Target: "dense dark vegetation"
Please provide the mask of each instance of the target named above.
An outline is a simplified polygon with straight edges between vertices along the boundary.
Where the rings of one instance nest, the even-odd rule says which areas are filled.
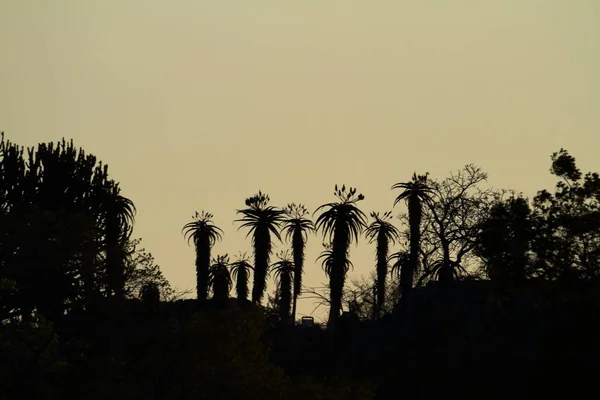
[[[424,174],[394,185],[396,205],[406,203],[408,213],[400,213],[394,225],[391,210],[366,214],[359,208],[364,196],[354,188],[335,185],[336,200],[319,207],[312,216],[303,205],[293,203],[281,208],[270,204],[269,195],[260,192],[248,198],[237,222],[252,240],[253,257],[211,254],[212,246],[225,235],[204,210],[183,227],[184,238],[193,243],[196,253],[197,299],[185,299],[163,277],[151,254],[140,248],[140,239],[131,238],[136,209],[97,159],[65,141],[24,149],[1,137],[0,150],[0,399],[336,399],[423,398],[460,395],[500,398],[507,396],[532,397],[593,388],[594,380],[585,372],[593,371],[600,353],[600,176],[595,173],[582,174],[571,155],[563,149],[551,156],[551,171],[559,181],[553,191],[540,190],[531,201],[516,192],[483,188],[487,176],[479,167],[468,165],[440,182]],[[346,282],[352,243],[364,239],[374,244],[373,274],[362,281]],[[302,286],[302,273],[315,264],[305,261],[305,247],[322,234],[324,250],[318,260],[330,282],[326,292]],[[296,301],[302,295],[317,297],[330,308],[327,326],[296,324]],[[278,287],[265,306],[262,302],[271,274]],[[276,244],[287,250],[273,254]]]

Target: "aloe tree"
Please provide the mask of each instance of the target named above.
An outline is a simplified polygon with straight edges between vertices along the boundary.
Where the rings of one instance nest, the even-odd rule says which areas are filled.
[[[333,328],[340,312],[345,279],[348,266],[349,246],[353,241],[357,242],[359,236],[366,227],[366,216],[355,204],[365,198],[362,194],[356,195],[356,189],[351,187],[347,191],[345,185],[339,190],[336,184],[334,193],[339,201],[324,204],[316,209],[315,213],[323,209],[316,221],[316,228],[322,232],[324,237],[329,240],[331,248],[325,258],[324,265],[330,280],[330,303],[329,326]]]
[[[290,319],[290,312],[292,300],[292,282],[294,277],[295,267],[287,251],[283,251],[278,256],[279,260],[273,264],[272,268],[276,280],[278,284],[279,294],[278,308],[281,321],[285,324],[289,323]]]
[[[241,210],[237,210],[237,214],[242,214],[243,218],[234,221],[243,223],[239,228],[248,228],[249,230],[246,237],[252,234],[252,241],[254,252],[254,276],[252,294],[252,303],[259,304],[262,300],[266,287],[266,280],[269,268],[270,258],[272,251],[272,235],[281,240],[279,231],[280,225],[283,220],[284,211],[272,206],[268,205],[270,200],[269,196],[260,192],[246,199],[245,203],[248,208]]]
[[[399,237],[399,230],[390,222],[391,216],[391,211],[387,211],[383,215],[373,212],[369,215],[375,220],[366,228],[365,233],[370,243],[376,240],[376,270],[377,274],[376,283],[376,300],[374,310],[375,317],[379,317],[385,301],[386,279],[388,271],[388,253],[390,244],[395,244]]]
[[[388,262],[391,263],[391,272],[392,276],[396,279],[400,278],[402,274],[402,269],[407,268],[410,263],[410,253],[406,251],[402,250],[391,254],[388,258]]]
[[[326,275],[330,280],[330,319],[331,317],[331,305],[332,301],[331,290],[331,280],[333,275],[335,278],[335,259],[334,254],[332,249],[333,245],[330,243],[324,243],[321,245],[325,248],[323,249],[316,261],[321,260],[321,264],[322,268]],[[350,269],[353,269],[353,265],[350,259],[346,258],[342,268],[345,280],[345,276]],[[341,309],[342,300],[340,297],[339,302],[339,309]],[[342,295],[343,297],[343,290]]]
[[[406,298],[410,296],[413,286],[414,274],[418,267],[418,258],[420,243],[420,228],[422,216],[422,202],[430,199],[431,190],[427,183],[428,173],[421,175],[414,173],[411,181],[402,183],[398,183],[392,186],[392,189],[402,189],[403,191],[397,197],[394,202],[395,207],[400,201],[405,200],[408,206],[410,234],[410,261],[406,266],[401,269],[401,273],[400,284],[402,297]]]
[[[227,254],[217,256],[210,268],[209,273],[209,284],[212,290],[214,300],[220,302],[226,302],[228,299],[232,284],[232,282],[229,270],[229,258]]]
[[[158,285],[154,282],[149,282],[144,284],[141,288],[139,292],[139,296],[142,302],[149,304],[158,304],[160,301],[160,289]]]
[[[133,229],[134,218],[136,210],[132,201],[118,194],[120,190],[116,184],[110,193],[103,198],[102,205],[104,213],[104,231],[106,260],[107,288],[109,293],[113,293],[116,297],[121,299],[124,297],[125,277],[124,271],[125,265],[125,260],[127,256],[126,245]]]
[[[188,241],[193,240],[196,252],[196,276],[197,282],[196,286],[197,292],[197,297],[199,301],[205,301],[208,295],[209,279],[209,271],[211,263],[211,252],[212,248],[217,241],[222,239],[222,230],[212,222],[213,214],[203,211],[200,213],[196,212],[192,221],[186,224],[182,230],[184,236]]]
[[[305,248],[308,237],[308,232],[314,231],[314,226],[311,220],[306,217],[308,210],[301,204],[292,203],[287,205],[284,210],[286,215],[283,230],[288,241],[291,239],[293,257],[294,271],[293,297],[292,316],[292,321],[295,321],[296,315],[297,301],[298,297],[301,293],[302,278],[305,254]]]
[[[237,300],[241,303],[246,302],[248,297],[248,285],[250,274],[250,270],[254,270],[250,263],[245,253],[240,253],[236,260],[231,264],[231,277],[235,280]]]

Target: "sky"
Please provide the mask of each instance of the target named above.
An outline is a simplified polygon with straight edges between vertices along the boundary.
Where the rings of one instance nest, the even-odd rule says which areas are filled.
[[[123,195],[133,200],[138,210],[134,234],[152,254],[173,286],[194,289],[194,249],[185,242],[181,230],[197,209],[209,211],[226,235],[215,247],[214,254],[251,252],[250,242],[233,222],[245,199],[260,190],[269,194],[273,205],[302,202],[311,210],[334,199],[333,188],[336,183],[355,187],[367,197],[360,205],[364,212],[391,210],[395,196],[389,186],[426,171],[439,180],[468,163],[479,164],[489,175],[488,186],[517,189],[529,197],[556,182],[549,173],[550,154],[564,146],[584,171],[599,171],[600,125],[600,3],[595,0],[470,0],[369,0],[249,1],[135,0],[5,0],[0,3],[0,128],[10,140],[26,146],[68,138],[109,165],[109,174],[121,184]],[[311,236],[308,241],[305,284],[320,287],[327,279],[315,260],[321,250],[322,236]],[[350,277],[368,275],[374,268],[374,246],[364,240],[350,251],[355,268]],[[313,299],[299,301],[298,316],[313,312]],[[316,310],[315,319],[326,317],[326,310]],[[405,212],[405,205],[397,205],[394,212]],[[275,251],[289,247],[280,243]]]

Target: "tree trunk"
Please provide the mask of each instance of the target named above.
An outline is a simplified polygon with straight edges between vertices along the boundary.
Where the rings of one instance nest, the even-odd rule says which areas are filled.
[[[450,259],[450,255],[449,244],[446,240],[442,241],[443,255],[443,261],[442,266],[440,270],[440,274],[439,279],[442,287],[447,287],[453,280],[453,268]]]
[[[401,267],[401,298],[403,302],[411,296],[414,283],[414,273],[417,267],[420,241],[421,205],[417,200],[412,200],[409,204],[410,245],[409,262]]]
[[[294,295],[292,307],[292,312],[291,319],[292,325],[295,325],[296,321],[296,313],[297,299],[297,295]]]
[[[304,249],[305,245],[303,235],[301,229],[295,229],[293,236],[293,243],[292,247],[293,253],[294,267],[293,302],[291,320],[292,318],[292,324],[295,324],[296,319],[296,315],[297,299],[301,291],[302,275],[303,271],[304,257]]]
[[[334,329],[340,314],[343,291],[345,259],[341,260],[335,260],[332,269],[330,279],[330,310],[328,324],[328,329]]]
[[[197,299],[201,302],[205,302],[208,296],[209,283],[208,285],[211,256],[211,250],[209,240],[201,240],[197,245],[196,263],[197,293]]]

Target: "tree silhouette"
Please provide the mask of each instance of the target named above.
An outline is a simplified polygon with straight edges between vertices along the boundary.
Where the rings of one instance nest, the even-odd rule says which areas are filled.
[[[229,270],[229,258],[227,254],[217,256],[210,268],[209,275],[209,283],[212,290],[214,300],[222,303],[228,300],[232,282]]]
[[[552,162],[550,172],[561,179],[556,185],[554,195],[545,190],[538,192],[533,201],[535,215],[533,219],[535,232],[532,247],[535,254],[535,275],[542,276],[547,279],[570,278],[581,278],[590,279],[600,275],[600,176],[596,173],[588,173],[584,176],[575,163],[575,158],[564,149],[551,155]]]
[[[390,255],[387,261],[392,263],[391,273],[397,276],[398,280],[401,276],[402,268],[408,267],[411,261],[410,258],[410,252],[405,251],[401,250]]]
[[[376,271],[377,275],[376,282],[376,296],[377,300],[375,305],[374,314],[379,318],[385,301],[386,285],[386,280],[388,272],[388,255],[390,244],[394,245],[399,238],[399,232],[395,226],[390,223],[391,211],[387,211],[383,215],[373,212],[369,215],[375,220],[366,228],[365,233],[370,243],[376,240]]]
[[[289,255],[287,250],[278,254],[278,261],[273,264],[272,269],[274,276],[277,281],[279,288],[279,296],[278,307],[280,320],[285,324],[290,323],[292,296],[293,298],[292,287],[292,283],[294,278],[295,266]]]
[[[322,231],[324,238],[328,239],[331,245],[331,249],[325,257],[324,265],[330,280],[330,299],[331,303],[328,326],[334,328],[341,309],[341,304],[346,273],[349,263],[348,256],[350,244],[354,241],[358,242],[358,237],[366,226],[366,217],[362,211],[356,207],[356,203],[364,199],[362,194],[356,195],[356,189],[351,187],[347,191],[344,184],[340,190],[336,184],[334,194],[340,201],[327,203],[317,208],[314,213],[324,210],[316,220],[316,228]]]
[[[222,235],[223,231],[212,222],[213,215],[204,211],[200,213],[196,212],[192,221],[186,224],[183,229],[184,235],[188,241],[193,240],[196,251],[196,260],[197,296],[198,300],[203,301],[207,299],[209,284],[209,272],[211,261],[211,252],[212,248],[217,241],[222,239]]]
[[[145,283],[140,290],[139,296],[142,301],[149,304],[156,304],[160,302],[160,290],[157,284],[153,282]]]
[[[498,200],[492,205],[487,218],[481,223],[481,231],[478,236],[476,248],[476,254],[483,259],[487,275],[494,281],[499,281],[504,284],[511,283],[521,283],[526,277],[526,273],[529,262],[529,254],[533,237],[533,216],[526,199],[514,196],[506,200]]]
[[[164,276],[160,268],[155,262],[153,255],[149,253],[143,248],[138,248],[142,240],[138,238],[128,241],[126,247],[126,251],[129,256],[126,261],[125,266],[125,298],[132,298],[140,297],[141,289],[149,284],[156,287],[159,292],[159,296],[162,300],[167,301],[171,300],[176,295],[175,291]]]
[[[275,236],[278,240],[281,240],[279,230],[280,224],[283,220],[284,211],[268,205],[270,200],[269,196],[260,192],[252,197],[247,198],[245,203],[248,208],[241,210],[237,210],[237,214],[242,214],[243,218],[234,221],[243,223],[239,228],[249,228],[246,238],[252,233],[252,242],[254,250],[254,279],[252,293],[252,303],[259,304],[262,300],[266,287],[266,280],[269,268],[270,257],[272,250],[272,241],[271,234]]]
[[[441,181],[429,181],[428,185],[431,191],[429,195],[430,199],[425,202],[426,207],[422,217],[423,221],[422,238],[432,248],[428,253],[428,268],[424,270],[422,279],[429,277],[437,277],[443,286],[446,286],[461,273],[466,274],[466,264],[472,256],[472,252],[481,228],[481,223],[487,216],[490,202],[496,195],[492,189],[480,189],[479,184],[487,180],[487,174],[476,166],[470,164]]]
[[[339,300],[332,297],[331,288],[334,283],[331,282],[335,272],[335,260],[332,243],[323,243],[324,250],[320,254],[316,261],[321,260],[321,266],[326,275],[330,279],[329,288],[329,298],[325,298],[315,290],[311,290],[311,294],[319,297],[323,302],[320,304],[328,304],[330,308],[330,319],[331,317],[332,302],[339,302],[341,310],[344,294],[342,289],[341,297]],[[354,266],[349,258],[346,258],[343,268],[343,272],[344,276]]]
[[[123,299],[125,291],[125,260],[128,255],[126,251],[126,244],[130,237],[133,228],[134,218],[136,210],[132,201],[120,195],[118,187],[114,186],[109,194],[102,198],[102,208],[105,214],[105,222],[104,226],[105,232],[107,283],[109,293],[113,293],[118,299]]]
[[[236,283],[236,291],[237,299],[242,303],[247,301],[248,297],[248,285],[250,274],[250,270],[254,270],[250,263],[245,253],[240,253],[236,260],[231,264],[231,274]]]
[[[95,157],[75,148],[72,141],[43,144],[27,149],[12,144],[2,136],[0,147],[0,217],[2,221],[0,228],[0,262],[3,275],[17,283],[23,317],[29,315],[34,309],[53,320],[62,317],[66,308],[86,308],[92,300],[114,293],[122,298],[124,284],[123,265],[129,255],[124,249],[131,231],[135,209],[132,202],[121,195],[119,185],[108,178],[108,167],[97,162]]]
[[[401,277],[400,281],[402,297],[409,297],[413,287],[414,274],[418,267],[418,260],[420,245],[420,228],[422,216],[422,202],[429,200],[431,191],[427,183],[428,173],[421,175],[414,173],[411,181],[402,183],[398,183],[392,186],[392,189],[403,189],[402,193],[395,198],[394,205],[403,200],[407,201],[408,207],[410,234],[410,263],[405,265],[401,270]]]
[[[290,203],[284,210],[286,217],[284,221],[283,230],[288,241],[291,239],[294,265],[293,305],[292,308],[292,321],[296,320],[296,310],[298,297],[301,293],[302,280],[304,260],[304,252],[308,236],[308,232],[312,232],[315,229],[312,221],[305,217],[309,211],[301,204]]]

